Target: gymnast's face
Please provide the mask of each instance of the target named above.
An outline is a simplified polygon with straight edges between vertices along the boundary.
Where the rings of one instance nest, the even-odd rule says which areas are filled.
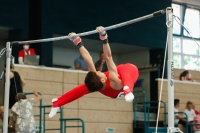
[[[99,71],[96,72],[96,73],[99,78],[100,78],[102,83],[105,83],[107,78],[104,73],[103,73]]]

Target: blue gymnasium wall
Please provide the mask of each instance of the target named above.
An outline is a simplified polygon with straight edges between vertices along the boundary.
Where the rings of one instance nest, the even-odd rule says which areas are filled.
[[[24,38],[35,39],[52,37],[54,33],[55,34],[60,34],[67,35],[68,33],[73,31],[78,33],[93,30],[96,28],[94,27],[101,25],[106,27],[112,25],[136,18],[153,13],[153,12],[167,7],[171,5],[171,0],[165,0],[161,2],[160,0],[155,0],[151,1],[147,0],[114,0],[116,1],[108,0],[95,1],[93,0],[84,0],[86,1],[78,0],[71,1],[65,0],[56,0],[22,0],[18,1],[12,0],[0,0],[0,26],[11,27],[14,29],[10,30],[9,39],[11,41],[16,40],[20,40]],[[157,48],[164,48],[166,39],[166,31],[167,33],[165,22],[166,22],[165,15],[147,20],[127,26],[120,28],[114,30],[108,31],[109,35],[109,41],[114,42],[148,47]],[[36,44],[32,45],[38,54],[40,54],[41,58],[40,63],[47,66],[52,66],[53,48],[52,42],[47,43]],[[13,55],[17,57],[18,52],[21,48],[21,46],[14,46],[13,49]],[[98,39],[98,35],[91,35],[86,38],[93,39]]]
[[[27,38],[29,30],[28,25],[29,20],[28,15],[29,12],[27,11],[29,10],[28,7],[29,1],[27,0],[0,0],[0,26],[4,27],[8,27],[12,29],[9,30],[9,41],[20,40],[23,38]],[[23,47],[21,46],[13,46],[13,49],[12,54],[16,57],[17,57],[18,51]]]
[[[80,1],[82,0],[67,1],[63,1],[43,0],[42,10],[43,12],[43,26],[49,27],[45,29],[51,32],[66,35],[70,32],[74,32],[78,33],[87,31],[94,30],[96,26],[102,25],[103,26],[109,26],[146,15],[150,14],[154,12],[165,8],[171,6],[171,0],[165,0],[161,2],[160,0],[155,0],[151,1],[147,0],[114,0],[116,1],[108,0],[104,0],[98,1],[90,0]],[[164,14],[163,16],[147,20],[127,26],[120,28],[114,30],[108,31],[109,35],[109,42],[115,42],[136,45],[149,47],[156,48],[165,48],[166,34],[167,31],[166,26],[166,17]],[[98,39],[98,35],[92,35],[85,37],[92,39]]]
[[[19,38],[26,37],[27,37],[28,31],[28,0],[0,0],[0,26],[9,27],[11,28],[20,30],[22,32],[18,32],[21,34],[17,35],[21,37]]]

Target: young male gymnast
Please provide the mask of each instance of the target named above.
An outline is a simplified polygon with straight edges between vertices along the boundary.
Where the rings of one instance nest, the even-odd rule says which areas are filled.
[[[68,36],[71,41],[76,45],[80,52],[83,58],[88,65],[88,69],[89,71],[86,76],[85,79],[85,83],[73,89],[61,96],[62,97],[52,99],[52,107],[49,116],[51,118],[55,116],[60,107],[77,99],[87,94],[98,91],[104,95],[109,97],[112,98],[117,98],[122,96],[123,94],[125,97],[125,101],[128,102],[132,102],[134,98],[134,96],[132,92],[133,90],[134,85],[138,78],[139,74],[137,67],[134,65],[129,63],[125,64],[121,64],[116,67],[115,63],[113,61],[111,52],[110,47],[108,41],[108,36],[106,32],[103,27],[97,27],[97,29],[96,29],[99,33],[100,39],[102,40],[103,44],[103,51],[105,56],[105,60],[108,68],[108,71],[104,73],[100,72],[101,71],[96,71],[92,58],[89,53],[84,46],[82,42],[81,38],[74,33],[70,33]]]

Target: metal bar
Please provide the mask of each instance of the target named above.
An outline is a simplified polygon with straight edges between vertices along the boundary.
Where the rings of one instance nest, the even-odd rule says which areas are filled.
[[[73,128],[78,127],[84,127],[82,126],[66,126],[64,127],[69,127]]]
[[[110,30],[121,27],[132,24],[138,22],[154,17],[155,17],[165,14],[165,9],[163,10],[161,10],[145,16],[141,17],[131,20],[124,22],[114,25],[107,27],[105,27],[106,32],[108,30]],[[15,41],[10,43],[13,44],[21,44],[30,43],[28,44],[33,43],[38,43],[45,42],[54,41],[68,39],[68,36],[63,36],[61,37],[50,38],[44,39],[33,40],[27,41]],[[85,32],[77,34],[79,36],[84,36],[93,34],[98,33],[96,30],[92,30],[92,31]]]
[[[46,121],[45,118],[47,116],[44,115],[43,118],[43,132],[45,133],[46,128],[45,130],[46,127],[45,126],[46,123],[44,122]],[[44,107],[43,109],[44,114],[45,113],[45,112],[46,111]]]
[[[64,129],[64,133],[66,133],[66,121],[64,121],[64,127],[65,125]]]
[[[47,130],[60,130],[60,128],[55,128],[53,129],[44,129]]]
[[[172,41],[173,37],[173,13],[172,8],[167,8],[166,13],[167,11],[166,16],[167,20],[166,21],[168,33],[168,37],[167,41],[168,47],[168,114],[169,112],[168,117],[168,128],[174,128],[174,71],[173,54],[173,48],[172,44],[173,40]]]
[[[8,131],[8,121],[7,117],[8,119],[9,105],[9,101],[10,85],[10,61],[11,53],[10,42],[7,42],[6,45],[7,50],[6,51],[6,77],[5,88],[4,103],[4,118],[5,118],[3,122],[3,133],[7,133]]]
[[[63,129],[63,124],[61,120],[60,121],[60,133],[62,133]],[[63,117],[63,114],[62,107],[60,107],[60,119],[64,118]]]

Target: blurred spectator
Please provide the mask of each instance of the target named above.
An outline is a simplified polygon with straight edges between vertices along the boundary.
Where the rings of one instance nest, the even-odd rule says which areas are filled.
[[[187,80],[185,81],[193,81],[195,80],[191,79],[191,75],[188,70],[183,71],[180,75],[179,78],[181,81]]]
[[[88,70],[88,66],[81,55],[76,59],[75,58],[74,65],[76,70],[82,70],[87,71]]]
[[[0,131],[1,129],[3,133],[3,127],[4,113],[4,107],[2,106],[0,106]],[[9,119],[8,129],[9,133],[15,133],[14,123],[12,119]]]
[[[97,71],[105,72],[109,70],[108,69],[106,63],[104,59],[104,53],[102,52],[100,52],[99,57],[100,59],[95,63],[95,67]]]
[[[14,71],[14,66],[15,65],[11,64],[10,69],[10,88],[9,103],[9,109],[11,109],[11,107],[15,104],[16,100],[15,102],[15,97],[17,93],[23,92],[22,86],[23,87],[25,85],[25,81],[24,79],[18,72]],[[5,64],[4,68],[5,76],[6,74],[6,66]]]
[[[200,120],[200,115],[197,115],[194,119],[193,125],[194,124],[199,124],[199,125],[194,125],[193,128],[194,133],[200,133]]]
[[[192,108],[192,102],[188,101],[186,105],[186,110],[185,108],[184,114],[185,112],[188,118],[188,122],[189,124],[193,123],[193,121],[196,116],[196,115],[193,109]],[[180,119],[179,122],[179,124],[182,124],[185,128],[186,124],[186,120],[184,119],[185,120]],[[192,132],[191,131],[190,126],[188,126],[188,133]]]
[[[35,121],[33,111],[33,107],[34,103],[40,102],[39,101],[43,98],[37,93],[39,92],[34,91],[35,98],[33,98],[27,99],[25,94],[21,93],[18,93],[15,98],[17,102],[14,104],[11,110],[11,112],[13,115],[13,121],[15,122],[15,126],[16,132],[23,133],[35,133],[35,126],[36,128]]]
[[[180,114],[176,113],[180,111],[178,109],[180,105],[180,100],[178,99],[174,99],[174,110],[175,116],[175,120],[174,124],[178,124],[179,120],[179,119],[183,118]]]
[[[199,111],[195,109],[195,105],[196,104],[192,103],[192,108],[195,112],[196,115],[199,115]]]
[[[32,48],[30,48],[30,44],[26,43],[28,44],[24,44],[23,47],[23,49],[19,51],[18,58],[19,65],[20,64],[24,64],[24,59],[25,55],[36,55],[35,52],[36,51]],[[23,40],[26,41],[28,40]]]
[[[192,102],[188,101],[186,107],[185,111],[184,111],[187,115],[188,116],[188,120],[190,123],[193,122],[193,121],[196,116],[196,115],[193,109],[192,110],[193,105],[192,107]]]

